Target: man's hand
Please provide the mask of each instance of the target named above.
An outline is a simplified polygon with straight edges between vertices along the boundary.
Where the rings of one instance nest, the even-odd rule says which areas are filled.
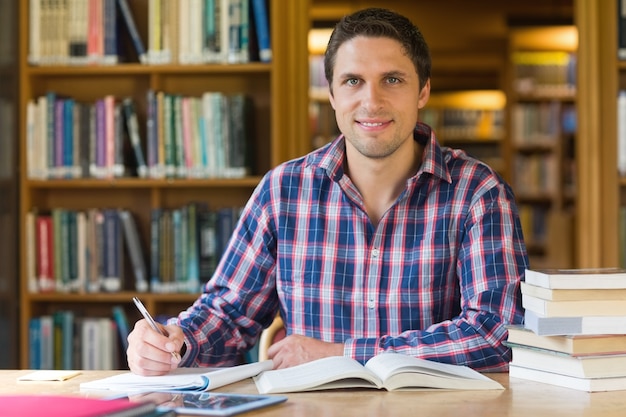
[[[269,347],[268,352],[268,357],[274,361],[274,369],[285,368],[308,362],[325,357],[334,356],[343,356],[344,345],[325,342],[316,339],[298,335],[290,335]]]
[[[143,318],[137,322],[133,330],[128,337],[129,346],[127,350],[127,358],[129,367],[132,372],[141,375],[160,375],[165,374],[178,367],[180,360],[179,354],[173,355],[172,352],[179,352],[184,342],[184,338],[182,330],[177,326],[161,326],[167,336],[164,336],[153,330]]]

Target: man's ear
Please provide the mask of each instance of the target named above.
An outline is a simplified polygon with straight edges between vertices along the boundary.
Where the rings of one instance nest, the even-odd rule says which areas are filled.
[[[332,87],[329,86],[329,101],[333,109],[335,109],[334,98],[333,94]]]
[[[430,95],[430,79],[428,79],[419,94],[418,103],[418,109],[421,109],[425,106],[429,99]]]

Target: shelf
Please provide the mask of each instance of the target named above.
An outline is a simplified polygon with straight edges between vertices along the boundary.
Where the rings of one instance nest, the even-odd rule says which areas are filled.
[[[106,189],[115,188],[119,189],[134,188],[201,188],[255,187],[260,182],[261,176],[254,176],[240,179],[229,179],[225,178],[213,179],[150,179],[128,178],[104,179],[75,179],[25,180],[25,186],[34,189],[90,189],[97,188]]]
[[[51,65],[43,66],[27,66],[27,73],[32,76],[65,76],[78,75],[82,76],[110,74],[119,74],[120,76],[137,75],[145,75],[172,74],[176,75],[185,74],[225,74],[270,73],[272,69],[272,64],[268,63],[251,62],[244,64],[209,64],[187,65],[149,65],[137,64],[95,65],[64,65],[55,66]]]
[[[200,284],[208,281],[237,220],[238,211],[246,202],[267,171],[282,162],[302,155],[307,129],[307,104],[303,101],[294,102],[293,96],[306,97],[305,85],[297,74],[305,74],[306,53],[301,51],[306,39],[307,10],[298,3],[287,0],[269,0],[270,33],[273,56],[271,63],[253,62],[237,64],[159,64],[121,63],[113,65],[32,65],[28,64],[29,46],[29,1],[19,2],[19,61],[20,119],[19,123],[20,213],[20,366],[25,368],[30,366],[29,324],[33,318],[69,309],[81,317],[111,317],[111,307],[120,305],[133,321],[139,317],[131,299],[137,294],[153,314],[174,316],[193,302],[200,293],[135,292],[135,268],[120,216],[128,211],[136,227],[134,246],[142,252],[150,282],[155,270],[166,279],[191,275],[178,268],[183,264],[177,250],[184,246],[182,235],[195,236],[194,246],[213,244],[216,248],[209,267],[205,257],[202,272],[198,272]],[[114,105],[129,97],[135,105],[141,143],[147,163],[148,114],[153,104],[147,99],[148,91],[197,99],[205,92],[221,92],[224,96],[243,92],[251,99],[253,129],[248,137],[254,146],[250,170],[252,174],[241,178],[141,178],[134,177],[61,179],[34,179],[43,173],[60,174],[70,171],[76,160],[50,163],[47,158],[31,159],[33,149],[27,149],[26,110],[29,102],[50,93],[73,98],[82,105],[91,105],[106,96],[114,96]],[[113,277],[121,277],[121,292],[108,292],[103,273],[81,269],[80,278],[91,277],[93,281],[79,279],[73,268],[67,281],[90,290],[84,283],[102,282],[101,292],[45,292],[40,276],[43,246],[36,246],[43,241],[41,223],[51,221],[54,214],[60,217],[57,233],[52,228],[48,229],[57,240],[46,244],[62,259],[52,258],[62,268],[82,262],[90,266],[95,264],[94,259],[104,259],[105,247],[109,263],[100,262],[100,267],[115,265]],[[129,2],[143,40],[147,39],[149,8],[153,1]],[[189,216],[192,210],[197,210],[197,229],[189,223],[175,231],[180,240],[174,240],[173,216]],[[129,133],[123,133],[125,143],[124,162],[131,174],[136,156],[126,138]],[[114,171],[88,171],[83,163],[81,175],[105,175]],[[203,174],[210,175],[219,169],[202,161]],[[74,243],[83,251],[65,250],[74,241],[92,239],[89,243]],[[75,220],[87,225],[81,234],[73,229]],[[36,144],[46,144],[41,149],[51,149],[47,135]],[[164,285],[161,289],[182,289],[183,285]],[[124,132],[128,127],[120,122],[115,133]],[[213,214],[222,216],[218,231]],[[89,118],[89,136],[95,136],[92,122]],[[122,43],[128,41],[126,31],[121,31]],[[240,174],[244,170],[235,170],[224,174]],[[164,259],[171,258],[172,262],[164,267]],[[148,172],[157,177],[158,168]],[[63,269],[60,276],[68,278],[68,274]],[[105,229],[105,216],[111,228]],[[155,241],[163,243],[155,250]],[[200,230],[201,215],[204,228]]]

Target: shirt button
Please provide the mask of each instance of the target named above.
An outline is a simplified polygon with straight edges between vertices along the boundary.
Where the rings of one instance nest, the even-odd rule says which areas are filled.
[[[379,255],[379,248],[378,250],[377,248],[372,250],[372,256],[373,258],[377,258]]]
[[[368,303],[368,307],[371,309],[375,308],[375,304],[374,300],[369,300]]]

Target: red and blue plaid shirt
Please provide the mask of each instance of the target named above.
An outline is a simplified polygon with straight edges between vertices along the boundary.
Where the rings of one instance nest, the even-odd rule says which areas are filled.
[[[420,124],[415,128],[415,139],[425,145],[424,161],[416,175],[407,180],[406,188],[375,227],[369,220],[360,194],[343,169],[345,143],[342,137],[306,156],[280,165],[265,176],[248,202],[216,272],[197,301],[174,322],[183,327],[188,351],[181,365],[190,366],[234,363],[243,351],[253,346],[263,328],[268,326],[279,310],[289,334],[299,334],[329,342],[344,343],[344,354],[363,362],[382,351],[393,351],[442,362],[465,365],[484,371],[506,371],[511,352],[502,344],[507,335],[505,324],[521,322],[523,317],[519,287],[528,260],[512,191],[493,170],[461,151],[439,146],[430,128]]]

